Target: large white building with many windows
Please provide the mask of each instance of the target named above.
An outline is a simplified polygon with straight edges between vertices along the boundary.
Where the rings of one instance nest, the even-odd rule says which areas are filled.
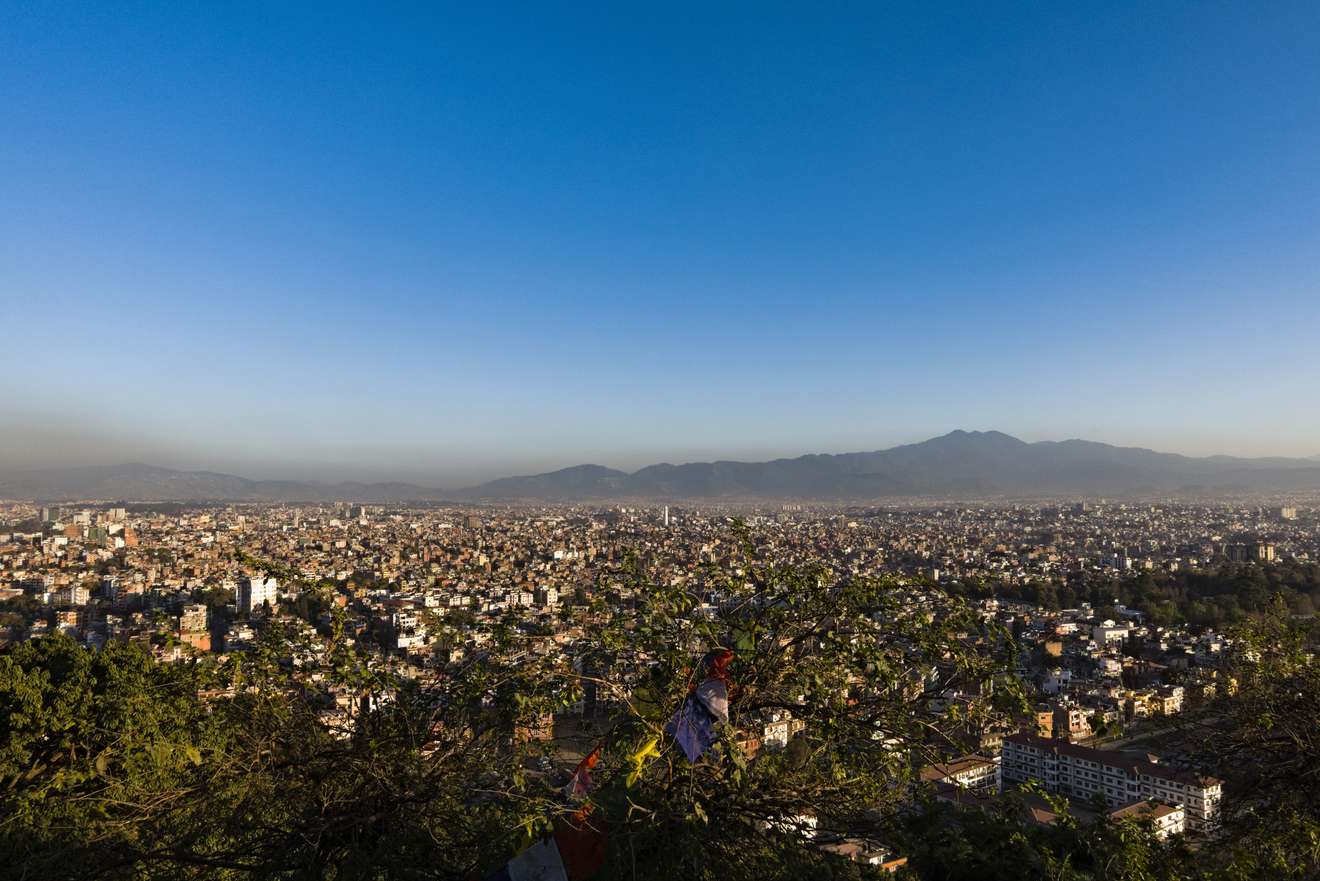
[[[1047,791],[1081,799],[1090,799],[1099,793],[1109,806],[1116,808],[1152,800],[1184,808],[1187,828],[1196,832],[1217,828],[1222,796],[1222,782],[1216,778],[1199,776],[1162,765],[1152,756],[1141,758],[1114,751],[1101,750],[1020,732],[1004,739],[1001,767],[1002,784],[1006,787],[1037,780]]]
[[[278,581],[273,577],[254,576],[241,579],[239,583],[236,600],[239,611],[248,614],[261,611],[264,605],[268,603],[274,608],[278,598]]]

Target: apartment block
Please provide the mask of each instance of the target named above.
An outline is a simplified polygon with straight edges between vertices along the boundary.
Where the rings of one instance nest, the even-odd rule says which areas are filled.
[[[1061,740],[1046,738],[1019,732],[1004,739],[1002,761],[1002,780],[1005,787],[1037,780],[1048,791],[1080,799],[1089,799],[1099,793],[1112,808],[1128,806],[1136,802],[1154,800],[1185,809],[1187,828],[1196,832],[1217,828],[1222,796],[1222,781],[1211,777],[1202,777],[1162,765],[1153,757],[1139,758],[1117,752],[1084,747]]]

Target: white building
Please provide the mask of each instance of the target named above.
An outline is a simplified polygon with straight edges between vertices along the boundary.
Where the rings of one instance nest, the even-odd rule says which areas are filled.
[[[82,584],[75,582],[62,587],[56,592],[54,599],[58,605],[78,607],[87,605],[90,601],[90,593],[87,587]]]
[[[1111,807],[1123,807],[1138,801],[1155,800],[1185,809],[1187,827],[1198,832],[1217,828],[1222,796],[1222,781],[1212,777],[1202,777],[1164,766],[1155,761],[1128,756],[1122,753],[1079,746],[1065,741],[1018,733],[1004,739],[1002,759],[1002,780],[1005,787],[1031,781],[1039,781],[1047,791],[1084,799],[1100,793]]]
[[[762,743],[765,748],[774,750],[784,748],[797,733],[805,729],[805,721],[794,719],[788,712],[774,712],[762,727]]]
[[[997,759],[976,754],[973,754],[944,763],[939,763],[926,766],[920,771],[920,778],[924,783],[941,784],[951,784],[961,790],[979,793],[997,793],[1001,786],[1001,769]]]
[[[1104,644],[1115,642],[1120,642],[1128,637],[1131,628],[1126,624],[1118,624],[1111,620],[1107,620],[1092,628],[1092,637],[1097,643]]]
[[[1071,684],[1071,670],[1067,668],[1053,668],[1046,676],[1042,683],[1041,688],[1044,693],[1053,695],[1068,691]]]
[[[258,577],[242,578],[238,584],[237,597],[237,604],[240,612],[250,614],[254,611],[260,611],[267,602],[273,609],[276,605],[278,596],[278,581],[273,577]]]
[[[1186,831],[1186,812],[1184,807],[1165,804],[1155,801],[1139,801],[1112,812],[1109,816],[1114,820],[1131,819],[1150,822],[1154,828],[1155,835],[1162,839],[1174,834],[1180,834]]]
[[[391,615],[391,628],[394,638],[396,648],[402,650],[424,645],[426,641],[426,629],[414,608],[404,608],[394,611]]]

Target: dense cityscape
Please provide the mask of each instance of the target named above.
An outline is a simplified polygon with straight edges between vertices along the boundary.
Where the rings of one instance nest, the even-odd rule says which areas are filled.
[[[1179,834],[1212,848],[1231,789],[1198,767],[1174,722],[1236,686],[1229,673],[1234,627],[1279,601],[1293,617],[1310,618],[1320,600],[1320,517],[1314,504],[1078,501],[1070,503],[837,507],[787,504],[768,509],[681,505],[493,507],[239,504],[8,503],[0,512],[0,604],[6,644],[63,634],[93,652],[113,642],[134,644],[165,665],[244,656],[276,625],[306,638],[285,660],[312,678],[338,635],[373,668],[400,679],[431,684],[489,650],[489,627],[500,621],[522,634],[515,656],[551,658],[581,673],[603,618],[642,601],[619,573],[632,571],[691,596],[694,620],[730,601],[710,573],[741,569],[748,554],[770,565],[821,566],[830,585],[880,578],[908,602],[938,611],[956,601],[1015,641],[1012,669],[1025,701],[1017,711],[972,712],[985,696],[983,686],[941,678],[936,663],[909,682],[913,718],[961,719],[945,742],[905,752],[916,786],[907,801],[929,796],[968,809],[987,809],[1001,793],[1039,786],[1023,796],[1031,822],[1048,827],[1063,813],[1147,821],[1161,838]],[[622,706],[609,690],[588,686],[575,700],[520,728],[519,739],[541,745],[533,771],[563,783],[582,759],[591,731],[605,731]],[[739,713],[734,738],[749,760],[813,737],[808,721],[777,707]],[[880,837],[832,834],[813,816],[801,833],[824,853],[896,871],[907,855]],[[327,730],[350,732],[361,688],[321,681],[317,714]]]

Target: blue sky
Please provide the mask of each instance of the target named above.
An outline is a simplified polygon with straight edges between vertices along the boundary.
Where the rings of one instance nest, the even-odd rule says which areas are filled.
[[[749,458],[886,447],[959,428],[997,428],[1031,440],[1079,437],[1193,453],[1320,454],[1320,4],[1246,3],[513,5],[143,4],[9,3],[0,9],[0,297],[6,331],[0,351],[0,463],[12,467],[135,459],[263,476],[392,477],[448,482],[590,461],[620,466],[715,457]]]

